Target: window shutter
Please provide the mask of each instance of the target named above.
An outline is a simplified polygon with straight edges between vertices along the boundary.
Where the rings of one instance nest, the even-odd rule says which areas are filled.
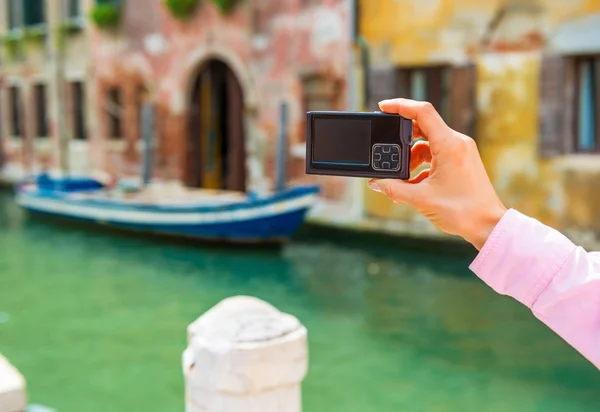
[[[558,55],[544,55],[541,60],[540,77],[540,113],[539,144],[540,156],[545,157],[555,156],[564,152],[566,139],[565,133],[569,128],[569,123],[568,118],[573,115],[566,112],[572,111],[573,101],[568,95],[566,59],[562,56]]]
[[[396,70],[394,66],[382,67],[370,68],[368,77],[369,85],[369,91],[368,106],[369,110],[379,110],[378,103],[383,100],[388,99],[395,98],[396,90]]]
[[[3,109],[8,106],[7,101],[7,95],[5,86],[3,82],[0,82],[0,171],[2,168],[6,160],[6,156],[4,152],[4,143],[6,140],[6,131],[4,122],[8,117],[6,111]]]
[[[396,76],[396,91],[397,97],[402,98],[411,98],[410,87],[410,69],[398,69]]]
[[[564,82],[565,94],[559,104],[563,109],[563,116],[564,118],[562,126],[562,145],[561,145],[563,153],[570,153],[575,150],[576,134],[576,119],[575,104],[577,96],[577,92],[576,88],[577,84],[576,66],[576,62],[574,58],[563,58],[564,70]]]
[[[476,108],[476,65],[470,62],[468,65],[453,67],[451,75],[449,122],[450,127],[459,132],[475,138]]]
[[[595,71],[594,75],[595,83],[595,89],[596,103],[595,107],[596,113],[595,111],[596,117],[596,145],[595,149],[597,152],[600,151],[600,57],[596,57],[594,64]]]

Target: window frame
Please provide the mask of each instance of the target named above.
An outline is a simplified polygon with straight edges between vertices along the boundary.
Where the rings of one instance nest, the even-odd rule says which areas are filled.
[[[23,97],[23,86],[16,84],[11,84],[7,86],[8,101],[9,99],[8,109],[10,113],[9,118],[9,137],[14,140],[24,140],[23,119],[23,107],[22,103]]]
[[[71,123],[70,121],[71,132],[74,140],[83,142],[88,140],[88,135],[86,117],[86,82],[80,78],[69,82],[70,97],[71,103]],[[77,96],[80,99],[76,99]]]
[[[573,154],[600,154],[600,118],[597,117],[600,112],[600,54],[585,54],[567,57],[572,59],[574,68],[574,88],[573,99],[569,103],[573,108],[574,112],[572,140],[573,139],[571,146]],[[594,147],[590,149],[582,148],[580,143],[579,134],[581,125],[579,116],[581,113],[580,109],[581,97],[581,65],[585,62],[591,62],[592,78],[591,90],[592,96],[592,102],[591,115],[594,120],[594,128],[593,132],[594,142]]]
[[[342,90],[342,80],[329,75],[316,72],[302,75],[300,78],[300,84],[302,91],[302,106],[305,113],[312,110],[308,101],[312,99],[329,101],[331,108],[330,110],[339,110],[340,104],[339,97]],[[314,80],[321,81],[326,84],[331,85],[327,91],[320,91],[317,93],[307,92],[307,82],[314,81]]]
[[[316,71],[312,72],[304,73],[299,76],[299,80],[301,91],[301,102],[302,112],[305,113],[312,110],[310,103],[310,99],[315,99],[328,101],[329,106],[328,110],[336,111],[341,109],[342,104],[341,99],[344,85],[342,79],[323,72]],[[320,88],[318,93],[307,93],[307,83],[314,80],[321,81],[331,86],[327,88],[327,92]],[[300,143],[304,143],[306,138],[306,126],[305,122],[301,122],[299,137]]]
[[[123,124],[123,110],[124,92],[122,86],[118,85],[113,85],[106,88],[106,106],[105,110],[107,117],[107,133],[110,140],[115,141],[124,141],[125,139]]]
[[[412,92],[412,79],[416,72],[424,72],[426,77],[425,82],[425,97],[423,100],[428,101],[433,104],[444,120],[448,122],[451,115],[451,80],[453,67],[449,64],[437,64],[433,65],[398,66],[397,71],[398,83],[396,88],[400,95],[407,98],[414,99]],[[434,88],[431,87],[434,83]]]
[[[27,23],[27,16],[26,11],[27,7],[26,0],[7,0],[5,11],[7,16],[6,20],[7,26],[7,31],[11,36],[18,37],[22,37],[26,29],[30,30],[32,29],[46,34],[47,30],[47,15],[46,4],[44,0],[39,0],[42,8],[41,15],[41,21],[37,22]]]
[[[34,124],[35,138],[41,139],[45,139],[49,137],[48,100],[48,85],[43,82],[37,82],[32,85],[33,101]]]

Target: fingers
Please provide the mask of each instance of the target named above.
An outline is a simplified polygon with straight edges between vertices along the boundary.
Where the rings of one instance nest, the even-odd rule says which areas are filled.
[[[410,170],[411,172],[418,168],[421,164],[426,163],[431,163],[432,159],[432,156],[429,143],[425,141],[419,141],[414,144],[411,149]]]
[[[413,137],[412,135],[413,140],[419,139],[420,138],[424,138],[427,140],[425,136],[423,134],[417,122],[413,120]]]
[[[397,179],[372,179],[368,184],[372,190],[382,193],[392,200],[397,203],[406,203],[411,204],[413,199],[417,196],[418,192],[423,189],[418,185],[410,183],[409,182]]]
[[[385,100],[379,103],[382,112],[399,114],[404,117],[410,119],[415,120],[418,125],[422,137],[427,138],[431,144],[432,150],[436,153],[446,137],[449,136],[449,129],[439,114],[430,103],[400,98],[397,99]]]
[[[430,169],[424,169],[426,170],[422,170],[417,176],[412,179],[411,179],[407,182],[411,184],[416,184],[421,182],[430,176]]]

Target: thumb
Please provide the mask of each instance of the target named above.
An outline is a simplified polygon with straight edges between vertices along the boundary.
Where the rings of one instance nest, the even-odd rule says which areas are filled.
[[[383,193],[385,195],[393,201],[397,203],[404,203],[411,204],[413,199],[417,196],[418,192],[422,189],[418,184],[409,183],[409,182],[397,179],[373,179],[369,181],[368,185],[372,190]]]

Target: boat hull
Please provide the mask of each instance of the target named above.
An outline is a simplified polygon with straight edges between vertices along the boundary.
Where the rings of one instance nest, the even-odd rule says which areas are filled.
[[[284,241],[292,236],[303,223],[308,211],[316,199],[318,188],[303,188],[299,190],[291,190],[276,197],[230,205],[210,207],[205,206],[195,207],[142,207],[112,202],[92,202],[75,200],[66,195],[34,191],[17,193],[16,201],[26,211],[39,217],[66,219],[72,221],[133,232],[184,238],[194,238],[221,242],[250,243],[264,242],[269,243]]]

